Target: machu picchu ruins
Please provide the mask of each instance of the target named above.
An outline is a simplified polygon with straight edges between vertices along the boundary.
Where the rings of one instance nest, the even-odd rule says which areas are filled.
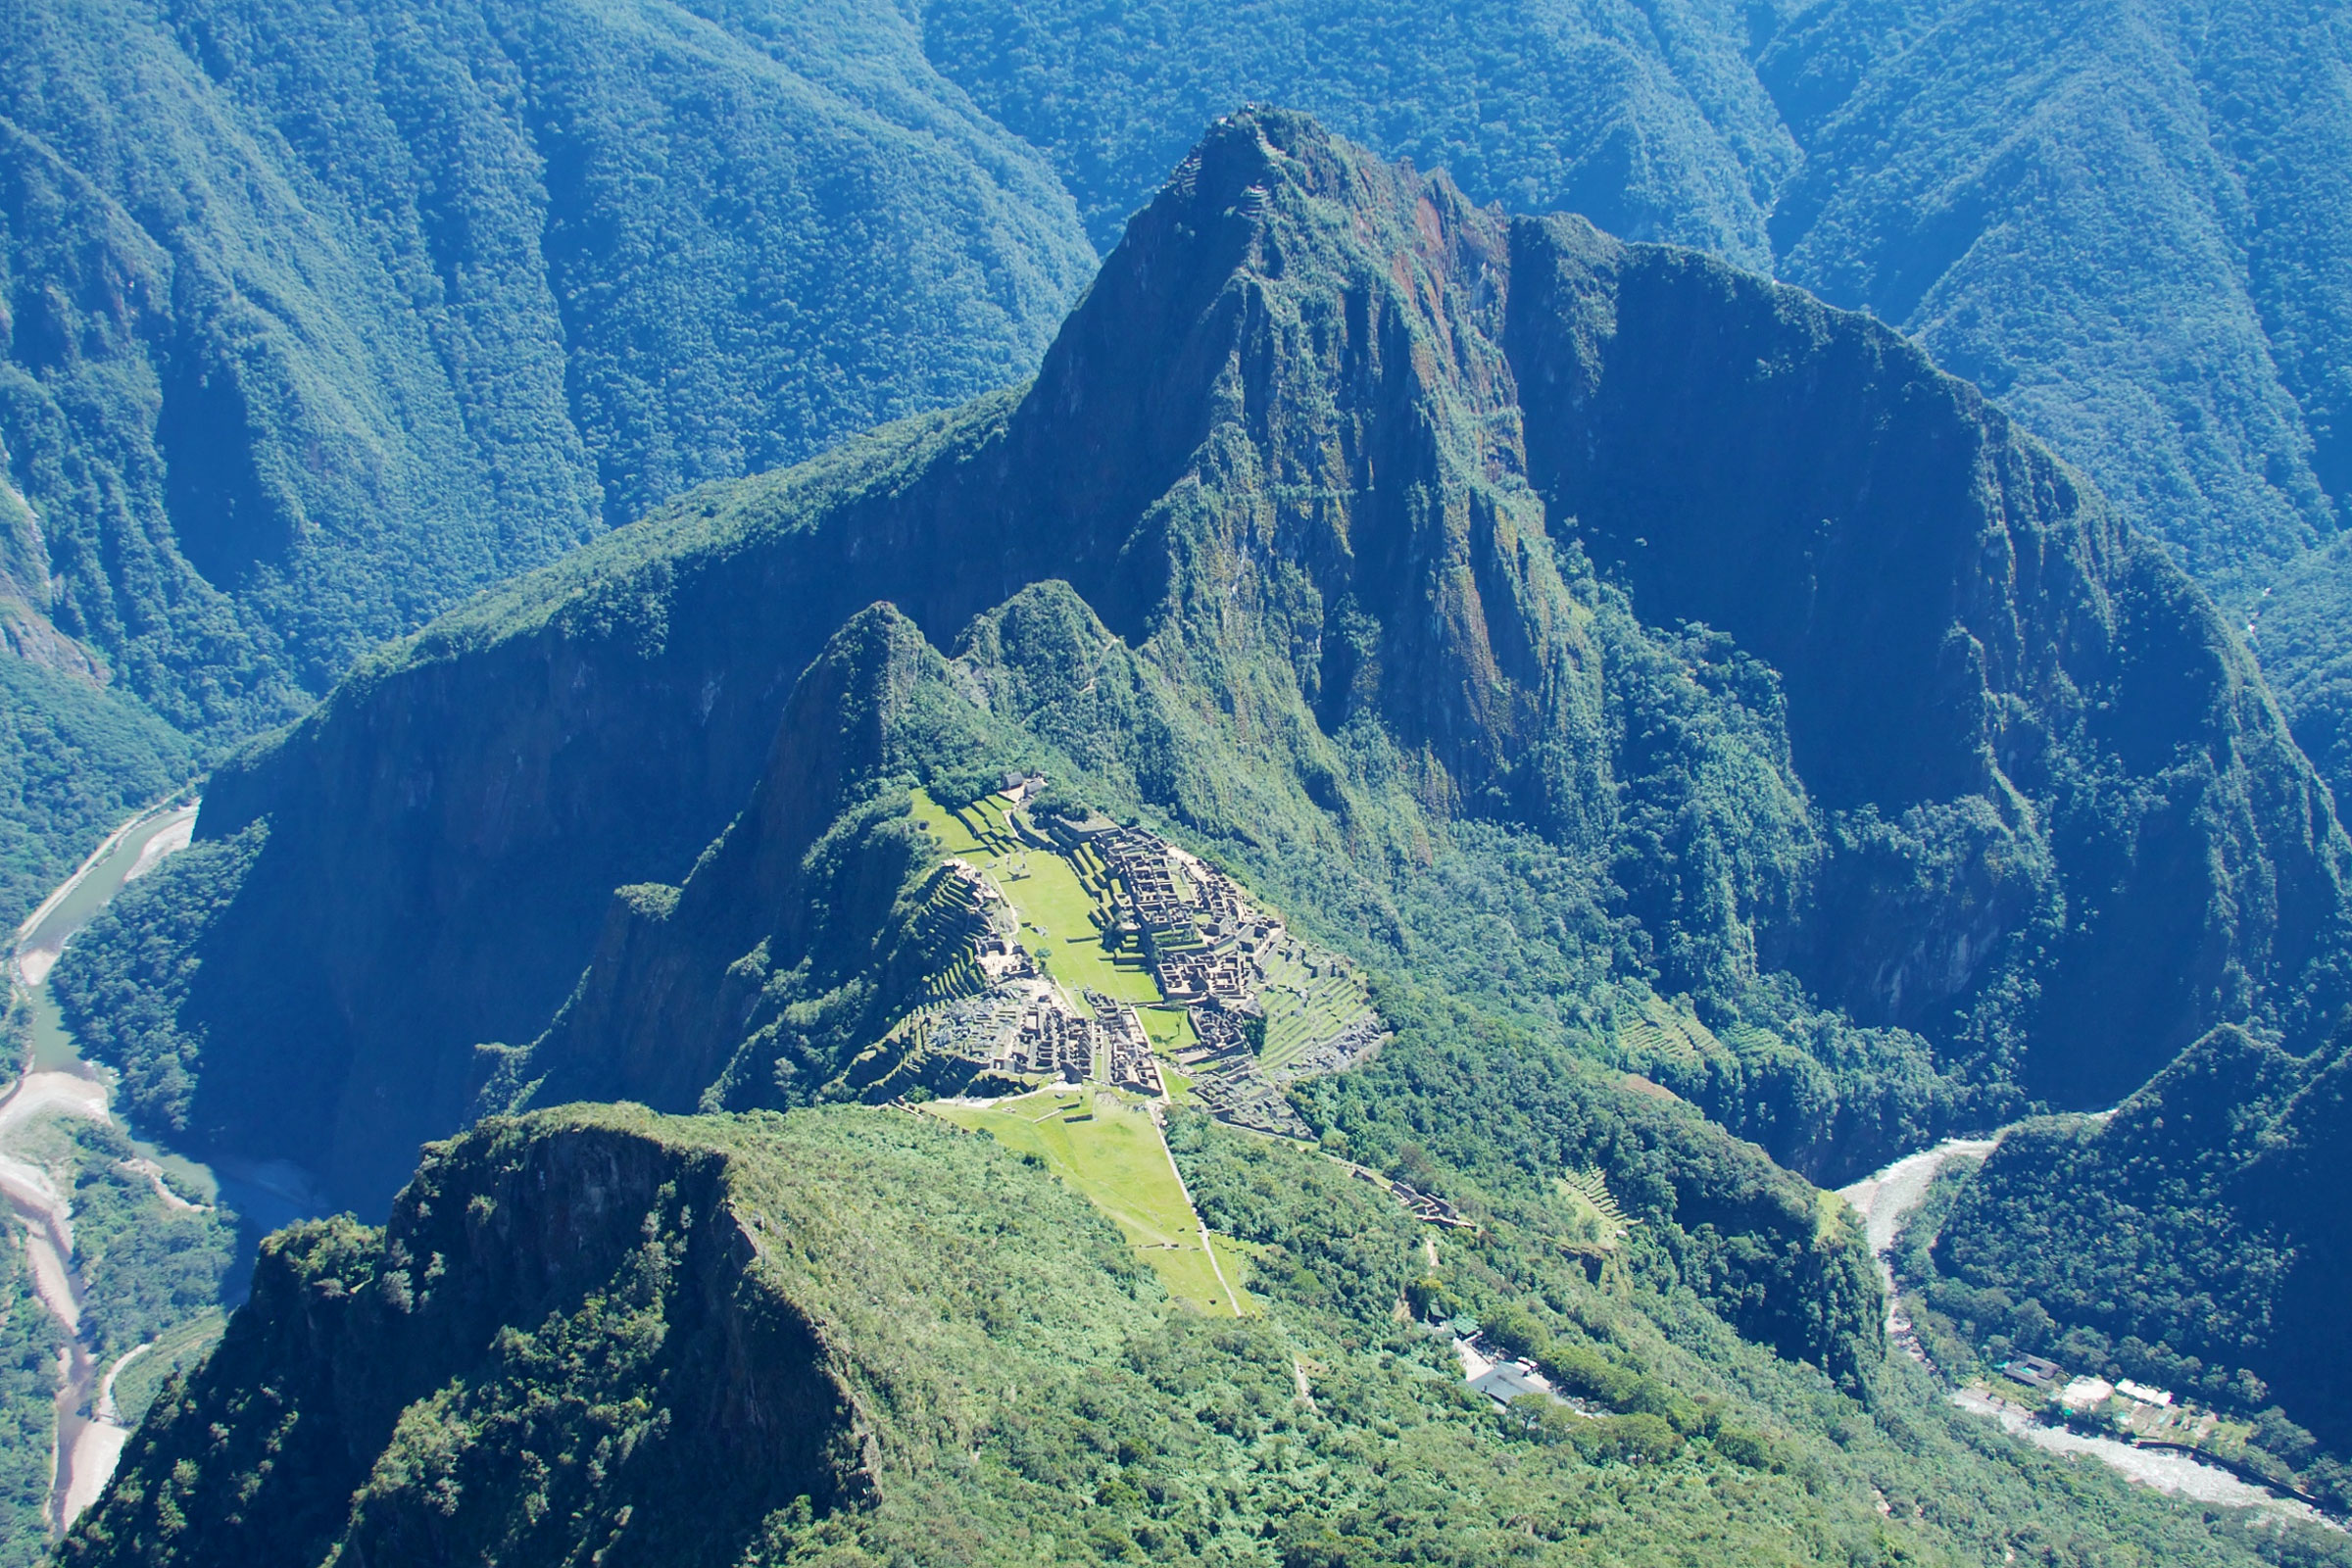
[[[1003,790],[953,811],[917,794],[917,819],[948,850],[930,892],[926,927],[947,956],[930,980],[930,993],[877,1049],[860,1092],[884,1097],[912,1089],[984,1096],[1019,1092],[1046,1082],[1095,1081],[1158,1102],[1190,1102],[1232,1123],[1297,1138],[1306,1131],[1283,1091],[1296,1078],[1340,1070],[1376,1052],[1386,1035],[1360,976],[1341,957],[1310,948],[1228,875],[1147,828],[1081,808],[1041,808],[1042,776],[1008,774]]]

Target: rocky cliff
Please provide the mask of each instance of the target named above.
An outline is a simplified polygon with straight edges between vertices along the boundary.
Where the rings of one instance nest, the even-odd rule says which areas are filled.
[[[697,496],[379,656],[305,724],[216,776],[200,832],[219,839],[267,817],[270,843],[209,945],[186,1008],[212,1039],[186,1131],[204,1145],[286,1153],[360,1199],[391,1190],[415,1146],[464,1114],[476,1042],[534,1038],[581,973],[614,886],[678,881],[768,774],[812,765],[773,750],[787,692],[836,626],[886,599],[938,650],[1023,625],[996,609],[1037,581],[1068,582],[1131,703],[1054,701],[1085,680],[974,669],[1087,779],[1346,917],[1368,958],[1407,964],[1575,1035],[1608,987],[1690,995],[1731,1048],[1679,1082],[1805,1169],[1846,1170],[1947,1117],[2119,1095],[2219,1019],[2265,1020],[2305,1040],[2341,936],[2343,835],[2243,653],[2198,591],[2028,437],[1891,332],[1684,251],[1616,243],[1573,219],[1508,220],[1284,115],[1260,112],[1218,123],[1125,237],[1025,391],[880,432],[803,468]]]
[[[729,1562],[767,1513],[792,1503],[826,1511],[871,1489],[870,1457],[854,1399],[809,1305],[760,1266],[768,1246],[731,1189],[728,1150],[620,1111],[521,1131],[510,1124],[430,1155],[382,1232],[339,1220],[294,1228],[270,1240],[229,1336],[195,1377],[165,1396],[125,1455],[118,1481],[67,1549],[76,1561],[315,1562],[330,1548],[363,1563],[479,1558],[552,1561],[582,1549],[661,1561]]]

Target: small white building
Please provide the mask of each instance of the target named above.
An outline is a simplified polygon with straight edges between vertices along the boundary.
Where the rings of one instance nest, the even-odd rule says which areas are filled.
[[[2097,1409],[2116,1394],[2115,1387],[2103,1379],[2086,1376],[2073,1379],[2060,1392],[2058,1397],[2061,1407],[2071,1412],[2085,1412]]]
[[[2115,1392],[2127,1398],[2142,1404],[2159,1407],[2170,1407],[2174,1400],[2173,1392],[2147,1386],[2129,1379],[2124,1379],[2115,1384]]]

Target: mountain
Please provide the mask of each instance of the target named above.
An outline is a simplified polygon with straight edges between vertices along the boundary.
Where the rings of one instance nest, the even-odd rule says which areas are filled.
[[[366,664],[308,720],[213,776],[194,858],[121,902],[59,971],[68,1013],[125,1069],[134,1108],[198,1147],[294,1159],[370,1207],[396,1188],[417,1143],[459,1126],[476,1087],[474,1045],[538,1039],[598,949],[613,888],[686,880],[673,918],[718,920],[695,962],[734,963],[790,891],[772,879],[702,901],[746,839],[848,756],[789,694],[838,626],[884,599],[956,668],[925,677],[1099,802],[1164,820],[1362,957],[1655,1077],[1801,1170],[1850,1172],[1953,1119],[2125,1094],[2218,1021],[2246,1018],[2311,1037],[2340,985],[2343,835],[2238,644],[2189,580],[1996,411],[1886,330],[1684,250],[1620,244],[1572,220],[1509,220],[1281,114],[1222,122],[1135,223],[1026,390],[883,430],[800,468],[701,494],[461,612]],[[125,1025],[102,999],[142,964],[172,976],[172,1016]],[[774,864],[825,832],[823,810],[775,828]],[[204,874],[207,919],[180,921],[180,888]],[[233,847],[245,864],[227,894],[205,872]],[[1669,1035],[1656,1009],[1689,996],[1692,1028]]]
[[[1048,153],[1104,248],[1205,117],[1250,100],[1298,106],[1377,151],[1446,169],[1472,197],[1522,212],[1574,209],[1622,238],[1669,240],[1708,250],[1895,325],[2086,472],[2132,523],[2168,542],[2210,591],[2265,628],[2258,645],[2300,736],[2339,793],[2352,783],[2328,739],[2345,727],[2337,682],[2315,682],[2304,642],[2266,634],[2291,598],[2322,627],[2342,619],[2341,553],[2305,559],[2342,529],[2352,486],[2342,365],[2352,362],[2352,203],[2345,199],[2352,27],[2328,4],[2182,6],[2132,0],[2080,16],[1983,0],[1790,0],[1737,7],[1467,7],[1438,19],[1399,7],[1159,3],[1104,14],[1072,0],[931,0],[922,13],[926,53],[994,118]]]
[[[1689,243],[1879,315],[2021,417],[2252,623],[2296,733],[2338,789],[2341,708],[2326,633],[2344,595],[2325,544],[2343,517],[2345,326],[2343,22],[2329,6],[2117,4],[2081,27],[1987,0],[1817,0],[1662,11],[1599,1],[1543,12],[1157,4],[1105,14],[1050,0],[858,17],[762,0],[714,7],[414,4],[353,18],[238,0],[193,7],[33,5],[11,14],[8,362],[20,379],[0,439],[40,529],[0,593],[10,645],[117,681],[167,721],[212,746],[299,711],[365,646],[697,482],[794,461],[882,416],[950,403],[1029,368],[1068,296],[1206,119],[1250,99],[1289,103],[1519,213],[1576,209],[1622,237]],[[97,832],[29,822],[50,862],[71,862]]]
[[[2077,1561],[2111,1552],[2233,1568],[2313,1544],[2271,1526],[2221,1525],[2033,1452],[1987,1453],[1917,1372],[1897,1370],[1869,1406],[1671,1310],[1661,1294],[1595,1287],[1555,1251],[1444,1242],[1482,1312],[1536,1321],[1613,1396],[1547,1420],[1465,1390],[1451,1345],[1391,1311],[1426,1265],[1421,1228],[1387,1199],[1314,1154],[1187,1118],[1171,1130],[1188,1184],[1250,1262],[1251,1313],[1217,1320],[1171,1305],[1110,1224],[1058,1183],[986,1139],[889,1109],[667,1118],[624,1107],[578,1107],[492,1123],[431,1152],[383,1229],[316,1221],[271,1238],[222,1346],[133,1437],[112,1489],[60,1549],[67,1564],[466,1560],[525,1563],[1007,1562],[1496,1563],[1593,1550],[1630,1564],[1678,1561],[1701,1539],[1751,1561],[1976,1562],[2022,1550]]]
[[[212,751],[296,714],[368,647],[703,480],[792,463],[882,418],[960,401],[1029,368],[1095,259],[1052,172],[928,70],[911,26],[894,11],[785,19],[765,6],[404,4],[344,10],[274,2],[94,5],[36,0],[0,22],[0,507],[20,514],[0,550],[0,615],[9,652],[165,720]],[[94,842],[94,826],[30,815],[10,822],[70,862]],[[104,771],[80,761],[118,795],[150,789],[140,759]]]
[[[2347,1059],[2341,1043],[2304,1058],[2230,1027],[2203,1039],[2106,1118],[2033,1122],[2005,1136],[1982,1168],[1964,1182],[1933,1237],[1931,1295],[1950,1315],[2091,1370],[2112,1369],[2250,1414],[2277,1406],[2292,1419],[2282,1458],[2304,1467],[2314,1437],[2338,1455],[2352,1438],[2352,1395],[2331,1325],[2343,1288]],[[2334,1498],[2345,1494],[2342,1466],[2324,1462],[2314,1476]]]
[[[1049,151],[1104,246],[1203,115],[1248,99],[1293,104],[1389,155],[1447,169],[1471,195],[1524,212],[1569,207],[1625,238],[1667,239],[1714,251],[1898,325],[2086,470],[2135,523],[2176,543],[2200,576],[2245,603],[2304,550],[2341,526],[2345,477],[2337,373],[2352,318],[2342,277],[2346,28],[2329,5],[2180,7],[2133,0],[2077,20],[1983,0],[1815,0],[1674,11],[1595,4],[1534,16],[1480,6],[1433,23],[1376,5],[1331,10],[1274,3],[1220,11],[1171,0],[1105,19],[1065,0],[1001,6],[935,0],[923,12],[929,56],[1000,122]]]
[[[78,858],[143,807],[182,785],[196,761],[189,742],[140,705],[30,661],[0,657],[0,906],[11,924],[25,917],[74,871]]]

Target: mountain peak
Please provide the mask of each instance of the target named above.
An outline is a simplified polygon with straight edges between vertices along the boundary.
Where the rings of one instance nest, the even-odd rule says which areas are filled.
[[[1251,110],[1213,125],[1113,253],[1028,389],[888,429],[801,469],[703,497],[587,556],[369,674],[267,759],[214,785],[207,836],[274,817],[231,945],[204,964],[193,1008],[238,995],[212,1037],[253,1042],[204,1069],[214,1083],[314,1082],[381,1135],[367,1183],[462,1112],[472,1045],[538,1034],[582,974],[615,887],[679,883],[731,821],[746,854],[769,805],[833,802],[833,760],[872,751],[859,670],[954,708],[969,696],[935,652],[1035,584],[1061,579],[1092,615],[1055,614],[1062,711],[990,716],[1054,734],[1070,773],[1271,864],[1289,846],[1350,855],[1368,925],[1440,951],[1458,931],[1407,929],[1410,870],[1444,858],[1459,824],[1535,839],[1571,867],[1516,941],[1556,944],[1555,972],[1730,1000],[1783,981],[1901,1052],[1900,1081],[1943,1086],[1930,1062],[1992,1062],[2005,1087],[2083,1103],[2136,1082],[2218,1020],[2291,1013],[2341,926],[2344,844],[2325,801],[2208,603],[2040,448],[1887,328],[1690,252],[1614,242],[1574,218],[1503,220],[1435,175],[1382,163],[1296,115]],[[1758,1131],[1790,1162],[1861,1158],[1914,1111],[1854,1079],[1873,1131],[1835,1135],[1843,1107]],[[193,1115],[226,1145],[249,1141],[261,1098],[198,1088]],[[786,889],[820,819],[761,835],[774,870],[706,886]],[[2197,837],[2193,853],[2146,858],[2128,848],[2160,809]],[[712,934],[722,966],[790,923]],[[695,923],[693,894],[646,899],[647,921]],[[542,915],[523,940],[503,912],[523,900]],[[337,1123],[274,1114],[264,1137]],[[1741,1116],[1747,1091],[1731,1082],[1709,1106]],[[352,1044],[349,1070],[302,1070]]]

